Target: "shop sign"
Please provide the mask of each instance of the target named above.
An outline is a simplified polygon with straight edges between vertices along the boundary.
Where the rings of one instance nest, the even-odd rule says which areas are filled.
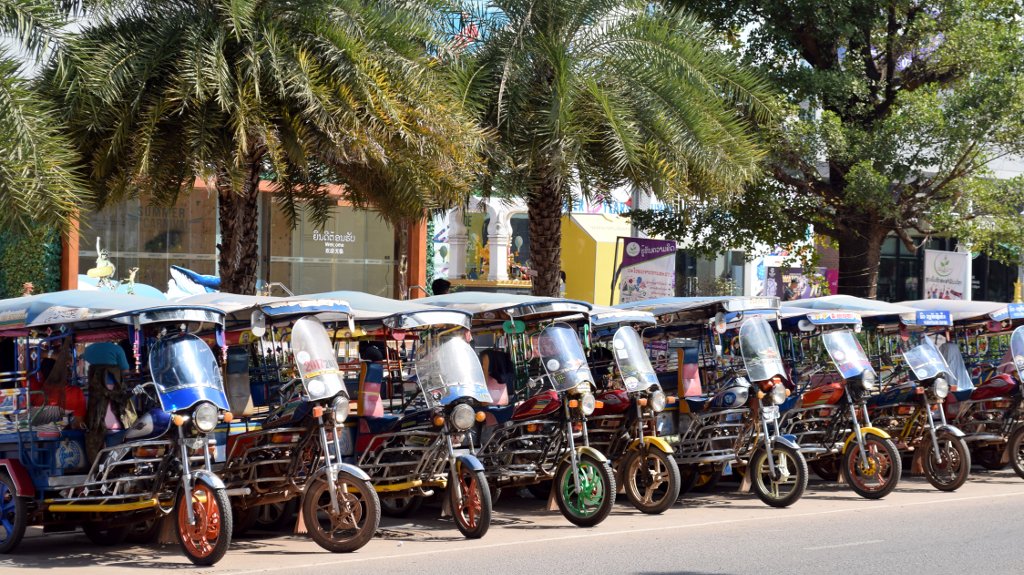
[[[322,244],[325,254],[330,255],[343,255],[345,252],[346,244],[352,243],[356,241],[356,236],[351,232],[342,233],[325,230],[314,230],[312,236],[312,241]]]
[[[925,299],[970,300],[969,280],[971,276],[970,253],[933,250],[925,250],[924,267],[924,287]]]
[[[620,266],[620,302],[628,302],[660,297],[667,297],[675,295],[675,266],[676,242],[672,240],[660,240],[641,238],[624,238],[624,250],[622,262]]]

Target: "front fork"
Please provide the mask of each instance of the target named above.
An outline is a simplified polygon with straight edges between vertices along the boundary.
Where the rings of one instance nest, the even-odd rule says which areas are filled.
[[[866,448],[857,413],[857,409],[853,402],[848,390],[844,388],[851,415],[851,420],[859,450],[859,458],[863,469],[867,469],[869,465],[866,453]],[[866,418],[867,416],[867,407],[865,402],[863,409]],[[868,423],[870,426],[870,419]]]
[[[926,393],[921,397],[924,404],[924,416],[927,421],[929,433],[933,448],[933,457],[936,463],[941,463],[942,459],[937,438],[937,434],[931,410],[931,406]],[[945,425],[945,415],[941,404],[939,404],[939,413]]]
[[[779,477],[772,453],[771,444],[772,435],[768,421],[763,416],[762,402],[758,399],[757,406],[758,413],[756,415],[760,421],[764,442],[770,474],[773,479],[778,479]],[[779,434],[778,419],[774,420],[774,429],[776,434]]]
[[[193,492],[193,476],[191,472],[189,449],[185,439],[183,426],[179,425],[177,427],[178,431],[180,454],[182,465],[182,483],[186,500],[186,514],[189,525],[195,525],[194,511],[192,502]],[[208,449],[207,449],[206,461],[209,462]]]
[[[568,440],[568,444],[573,475],[573,480],[576,493],[580,493],[580,487],[578,469],[578,460],[575,448],[574,434],[572,429],[573,425],[570,408],[567,401],[563,401],[563,407],[565,415],[566,427],[566,432]]]
[[[442,429],[442,433],[445,439],[449,461],[449,466],[453,480],[452,485],[448,487],[454,491],[456,501],[461,501],[463,496],[461,491],[460,478],[461,478],[458,467],[458,462],[455,455],[451,435],[446,429]]]
[[[333,462],[331,446],[332,446],[327,437],[322,414],[317,419],[317,423],[326,470],[326,478],[330,493],[332,509],[335,514],[340,513],[340,505],[337,496],[335,479],[332,466]],[[333,440],[333,446],[340,461],[340,443],[337,437],[337,429],[335,428]]]

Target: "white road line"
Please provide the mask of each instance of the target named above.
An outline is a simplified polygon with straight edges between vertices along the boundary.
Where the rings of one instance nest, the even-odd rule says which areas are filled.
[[[869,540],[865,541],[853,542],[829,545],[809,547],[804,547],[803,550],[809,551],[826,550],[849,547],[874,544],[883,542],[883,540]]]
[[[579,534],[544,538],[542,543],[566,541],[684,529],[688,529],[746,523],[773,522],[810,517],[855,512],[864,512],[927,505],[945,505],[960,502],[1024,496],[1024,492],[1016,492],[993,495],[983,495],[895,504],[873,504],[869,507],[864,506],[788,515],[775,515],[768,517],[753,517],[705,522],[689,524],[630,529],[604,532],[589,531]],[[456,545],[439,549],[389,555],[375,555],[353,556],[341,560],[252,569],[245,569],[217,572],[234,575],[245,575],[361,563],[369,561],[380,561],[395,558],[405,558],[517,546],[535,544],[536,540],[520,540],[507,542],[467,546],[463,545]]]

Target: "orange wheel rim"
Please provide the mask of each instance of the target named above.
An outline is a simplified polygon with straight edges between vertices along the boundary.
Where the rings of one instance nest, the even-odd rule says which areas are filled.
[[[193,525],[189,525],[187,508],[183,505],[179,506],[178,521],[179,532],[183,543],[189,553],[199,557],[206,557],[213,553],[219,539],[221,528],[221,513],[212,489],[204,484],[196,484],[193,489],[190,499],[195,520]]]
[[[480,514],[482,507],[477,489],[478,485],[475,477],[472,473],[468,475],[460,474],[459,482],[462,495],[458,511],[459,516],[465,525],[472,529],[477,527],[477,520]]]

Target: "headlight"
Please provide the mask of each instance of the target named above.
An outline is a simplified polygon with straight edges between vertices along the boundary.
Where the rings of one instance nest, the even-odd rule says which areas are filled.
[[[475,421],[475,412],[469,404],[463,403],[454,407],[449,418],[452,425],[457,431],[467,431],[472,427]]]
[[[935,395],[939,398],[945,398],[948,394],[950,390],[950,386],[948,381],[944,376],[940,376],[935,379],[933,386],[933,390]]]
[[[776,384],[773,388],[771,392],[771,397],[772,403],[776,405],[780,405],[784,403],[787,397],[786,390],[785,386],[781,384]]]
[[[332,407],[334,414],[335,423],[343,423],[347,418],[350,411],[350,403],[348,398],[339,396],[334,399]]]
[[[582,395],[580,399],[580,405],[582,412],[585,416],[590,416],[595,411],[596,405],[596,397],[591,393],[587,392]]]
[[[655,413],[662,412],[666,405],[666,396],[662,390],[656,390],[649,396],[649,404]]]
[[[218,409],[211,402],[201,402],[195,409],[192,416],[192,420],[199,431],[206,433],[210,432],[216,427],[218,420]]]
[[[876,375],[873,370],[867,370],[862,373],[861,383],[865,390],[869,390],[874,388],[876,383]]]

